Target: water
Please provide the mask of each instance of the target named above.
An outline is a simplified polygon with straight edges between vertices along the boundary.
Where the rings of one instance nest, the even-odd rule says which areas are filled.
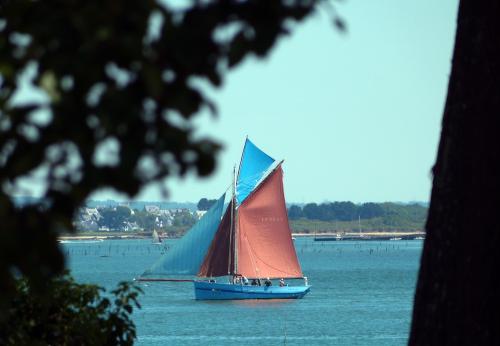
[[[406,345],[410,326],[413,297],[422,245],[422,241],[341,242],[315,242],[311,239],[297,239],[296,248],[304,272],[312,286],[311,292],[302,300],[244,301],[231,301],[213,302],[195,301],[192,283],[142,283],[145,294],[140,299],[142,309],[134,311],[133,316],[138,332],[137,345],[224,345],[229,344],[304,345]],[[150,240],[108,240],[101,242],[91,243],[71,242],[63,244],[73,275],[81,282],[95,283],[111,289],[120,281],[129,280],[139,275],[155,261],[162,251],[160,246],[151,244]]]

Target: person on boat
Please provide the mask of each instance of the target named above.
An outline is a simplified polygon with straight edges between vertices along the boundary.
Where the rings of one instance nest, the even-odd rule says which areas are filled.
[[[270,285],[271,287],[272,283],[270,279],[271,278],[267,278],[265,282],[264,281],[265,286],[269,287]]]
[[[282,287],[286,286],[286,284],[283,278],[282,277],[279,281],[279,286]]]
[[[252,279],[251,284],[253,286],[257,286],[258,284],[256,279]]]
[[[248,285],[249,283],[248,279],[244,276],[242,276],[242,280],[244,285]]]

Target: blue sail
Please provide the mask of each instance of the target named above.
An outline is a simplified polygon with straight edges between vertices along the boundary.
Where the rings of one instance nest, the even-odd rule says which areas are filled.
[[[236,187],[236,197],[238,204],[241,204],[254,189],[267,169],[272,165],[275,160],[257,147],[247,138],[245,144],[240,165]]]
[[[225,193],[182,238],[178,240],[172,248],[164,255],[147,271],[142,275],[196,275],[202,263],[208,249],[211,243],[221,220],[224,205]]]

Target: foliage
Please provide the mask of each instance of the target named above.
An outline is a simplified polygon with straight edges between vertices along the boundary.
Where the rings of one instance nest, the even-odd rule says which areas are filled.
[[[103,218],[99,220],[99,226],[104,225],[112,229],[117,229],[126,221],[130,220],[131,216],[131,210],[127,207],[119,206],[115,208],[104,208],[100,210],[100,214]]]
[[[302,209],[299,206],[293,205],[288,208],[288,217],[293,220],[299,219],[300,218],[304,216]]]
[[[377,232],[413,231],[424,231],[425,218],[417,222],[402,219],[395,223],[388,226],[380,216],[376,218],[364,219],[358,224],[358,220],[348,221],[333,221],[311,220],[304,218],[290,221],[290,226],[293,233],[310,233],[333,232],[358,232],[360,227],[362,231],[366,232],[370,231]]]
[[[125,282],[120,283],[116,289],[102,296],[104,289],[94,285],[78,284],[67,274],[49,280],[46,284],[46,288],[50,295],[42,295],[24,278],[16,280],[15,293],[9,307],[4,315],[0,316],[0,344],[5,345],[131,345],[136,337],[135,325],[130,317],[134,307],[140,308],[137,298],[142,291],[138,287]]]
[[[354,203],[350,202],[336,202],[332,203],[325,203],[318,205],[316,203],[312,203],[306,204],[303,208],[303,213],[305,217],[309,219],[325,220],[337,220],[348,221],[358,217],[359,213],[358,207]]]
[[[201,211],[205,211],[209,210],[211,206],[217,202],[217,200],[215,199],[211,199],[204,198],[200,199],[197,205],[197,209]]]
[[[358,209],[360,217],[364,219],[367,219],[384,215],[384,211],[383,207],[379,204],[378,203],[374,203],[368,202],[370,203],[365,203],[361,205]]]
[[[3,291],[12,287],[13,268],[39,284],[63,269],[63,257],[57,246],[57,234],[71,229],[75,210],[96,188],[109,187],[133,197],[145,184],[172,176],[182,176],[193,170],[203,176],[213,172],[215,157],[220,147],[215,141],[196,135],[192,118],[200,109],[207,108],[215,112],[215,106],[204,94],[201,85],[220,87],[227,72],[238,65],[251,53],[264,58],[280,37],[289,33],[293,23],[305,19],[321,0],[236,0],[192,1],[186,6],[171,6],[151,0],[127,2],[105,1],[42,1],[20,0],[1,2],[0,7],[0,217],[3,223],[0,241],[0,285]],[[18,181],[34,175],[42,181],[43,205],[16,208],[10,196],[19,191]],[[19,84],[23,79],[43,97],[23,102],[16,100]],[[343,29],[343,23],[337,18],[333,18],[338,28]]]
[[[319,208],[317,204],[315,203],[307,203],[302,209],[303,215],[308,219],[319,219],[320,215]]]
[[[176,214],[174,219],[173,226],[177,227],[182,226],[189,227],[195,224],[198,219],[191,213],[187,210],[182,210],[182,211]]]
[[[402,205],[393,203],[383,203],[381,206],[384,212],[384,223],[389,226],[395,225],[405,221],[408,222],[425,222],[427,215],[427,209],[417,204]]]
[[[339,225],[331,222],[336,221],[342,222],[342,229],[358,229],[358,215],[365,226],[369,224],[369,228],[378,230],[389,229],[393,230],[397,229],[404,230],[422,230],[427,216],[427,208],[421,205],[417,204],[377,203],[365,203],[360,205],[356,205],[351,202],[335,202],[333,203],[324,203],[319,205],[315,203],[306,204],[302,209],[299,206],[293,205],[288,209],[289,218],[293,221],[304,221],[291,224],[296,226],[293,231],[316,230],[334,230]],[[324,223],[305,222],[307,221],[323,221]]]

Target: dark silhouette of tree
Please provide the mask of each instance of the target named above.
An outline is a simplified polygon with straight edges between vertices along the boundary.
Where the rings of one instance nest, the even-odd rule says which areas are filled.
[[[131,212],[130,208],[122,206],[119,206],[115,208],[106,208],[100,209],[100,213],[102,217],[98,222],[100,226],[106,226],[113,230],[117,230],[121,229],[124,223],[130,220]]]
[[[105,290],[95,285],[79,284],[75,283],[72,278],[65,275],[48,280],[47,284],[50,295],[49,299],[40,299],[27,279],[21,279],[16,282],[16,294],[10,307],[5,316],[0,316],[0,345],[132,345],[136,336],[136,331],[130,315],[135,307],[140,307],[137,299],[140,289],[127,283],[122,283],[106,297],[101,297],[99,293]]]
[[[500,124],[500,43],[498,36],[500,29],[500,3],[496,1],[461,1],[458,14],[456,38],[451,73],[443,119],[441,136],[436,164],[433,169],[434,176],[431,200],[426,228],[427,233],[422,258],[415,298],[410,341],[410,345],[500,345],[500,277],[499,273],[500,255],[500,225],[497,219],[500,202],[500,146],[499,142]]]
[[[289,218],[295,220],[299,219],[304,216],[303,215],[302,208],[296,205],[292,205],[288,210],[288,214]]]
[[[156,220],[157,216],[149,213],[147,211],[141,210],[134,210],[134,215],[131,219],[142,229],[146,231],[151,231],[155,229],[156,225]]]
[[[423,224],[427,215],[427,208],[421,205],[417,204],[379,203],[366,203],[361,205],[357,205],[351,202],[335,202],[331,203],[321,203],[323,204],[310,203],[306,204],[303,209],[293,204],[288,210],[289,219],[296,220],[302,218],[310,220],[333,221],[354,221],[358,219],[358,215],[362,219],[367,219],[380,218],[384,225],[391,227],[398,227],[404,229],[408,228],[413,229],[416,225]]]
[[[179,227],[182,226],[187,228],[195,224],[198,219],[188,210],[182,210],[174,215],[173,226]]]
[[[332,220],[336,218],[335,211],[333,207],[332,209],[333,203],[323,203],[319,205],[318,206],[318,210],[319,214],[318,215],[318,219],[323,221]]]
[[[365,203],[360,206],[358,212],[360,216],[362,219],[366,219],[383,216],[384,212],[384,211],[381,205],[377,203],[373,203],[369,202],[370,203]]]
[[[315,203],[308,203],[303,207],[302,211],[305,217],[309,219],[319,219],[320,212],[319,209],[318,205]]]
[[[345,201],[346,202],[337,202],[333,203],[334,211],[336,219],[343,221],[350,221],[358,218],[358,209],[356,205],[354,203]]]
[[[127,2],[105,1],[40,1],[20,0],[0,2],[0,218],[3,224],[0,234],[0,277],[1,301],[9,301],[9,292],[13,292],[13,272],[19,272],[40,285],[53,275],[61,272],[64,266],[63,256],[57,245],[57,235],[62,231],[72,230],[72,219],[76,210],[94,190],[107,186],[133,197],[143,185],[172,176],[183,176],[190,170],[204,177],[212,172],[220,145],[211,139],[194,136],[193,117],[200,109],[207,108],[216,113],[216,107],[201,90],[201,82],[216,87],[222,86],[225,74],[250,55],[265,57],[279,38],[290,32],[293,22],[298,22],[310,15],[321,0],[248,0],[193,1],[186,7],[173,7],[150,0]],[[19,191],[19,180],[33,175],[42,180],[43,194],[42,204],[16,207],[11,196]],[[30,85],[44,95],[43,100],[15,101],[16,91],[23,76],[30,81]],[[343,29],[343,23],[337,18],[333,18],[338,28]]]
[[[217,200],[215,199],[211,199],[204,198],[200,199],[197,205],[197,209],[201,211],[205,211],[209,210],[212,205],[216,203]]]

